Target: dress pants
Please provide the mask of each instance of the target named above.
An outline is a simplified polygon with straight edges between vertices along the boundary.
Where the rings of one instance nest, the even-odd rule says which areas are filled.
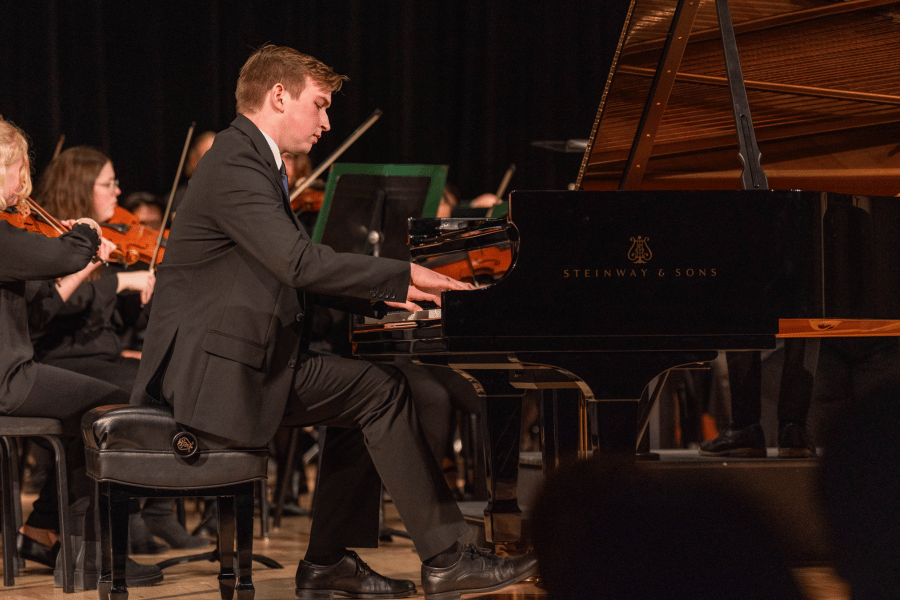
[[[818,353],[818,339],[786,338],[784,342],[784,361],[777,407],[777,416],[779,423],[794,422],[805,423],[812,398],[812,389]],[[727,352],[726,357],[730,382],[731,398],[732,422],[736,427],[741,428],[761,422],[761,353],[757,351]]]
[[[106,382],[74,372],[38,363],[38,373],[33,387],[26,400],[9,415],[20,417],[47,417],[61,420],[65,429],[72,432],[72,436],[63,439],[66,449],[66,454],[70,499],[83,510],[93,485],[85,474],[85,453],[80,431],[80,421],[83,414],[92,408],[112,404],[128,404],[129,392]],[[33,505],[33,510],[26,522],[29,526],[41,529],[58,530],[58,498],[56,490],[56,469],[49,469],[46,481]],[[77,515],[73,515],[72,524],[81,523]]]
[[[424,433],[438,464],[446,457],[453,455],[452,444],[456,426],[455,412],[459,410],[467,414],[480,413],[480,401],[473,384],[456,372],[447,367],[416,364],[406,357],[396,359],[392,364],[401,371],[409,383],[416,412]]]
[[[407,381],[397,369],[387,365],[326,355],[301,354],[295,371],[294,382],[282,423],[286,426],[322,425],[359,430],[371,461],[389,493],[421,559],[426,560],[449,548],[466,533],[468,529],[428,445],[416,415]],[[323,456],[323,470],[330,482],[315,499],[317,503],[339,504],[327,519],[311,532],[311,545],[336,547],[349,546],[343,540],[353,540],[355,535],[339,515],[352,515],[357,508],[357,499],[343,491],[358,485],[343,474],[360,466],[346,463],[359,448],[353,448],[353,439],[349,437],[343,452],[326,452]],[[326,545],[318,536],[323,534],[334,536]]]
[[[315,487],[308,555],[328,555],[337,549],[350,548],[376,548],[379,540],[379,526],[382,495],[382,481],[369,455],[361,428],[324,427],[320,429],[319,446],[319,465]]]

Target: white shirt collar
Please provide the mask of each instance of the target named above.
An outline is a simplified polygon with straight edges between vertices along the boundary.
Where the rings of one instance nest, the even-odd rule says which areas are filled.
[[[280,170],[283,162],[281,157],[281,153],[279,148],[275,142],[270,136],[260,129],[260,131],[263,135],[272,151],[275,158],[277,168]]]

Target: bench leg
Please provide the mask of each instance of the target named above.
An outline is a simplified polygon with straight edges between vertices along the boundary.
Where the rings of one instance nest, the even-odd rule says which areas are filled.
[[[112,555],[110,525],[110,520],[109,483],[102,483],[97,496],[100,526],[100,542],[101,554],[100,575],[98,583],[98,591],[100,600],[109,600],[109,595],[112,588]]]
[[[71,538],[71,525],[69,517],[69,504],[67,471],[65,457],[65,448],[61,440],[55,436],[44,436],[54,449],[58,499],[60,547],[63,589],[64,593],[74,593],[74,555]]]
[[[220,593],[222,600],[232,600],[236,585],[236,578],[234,569],[235,557],[234,547],[235,543],[235,505],[233,496],[219,496],[217,500],[218,520],[218,546],[220,562],[220,573],[218,577]]]
[[[243,491],[236,494],[235,499],[235,512],[237,535],[238,581],[236,588],[237,600],[253,600],[255,593],[255,589],[252,582],[252,545],[254,522],[254,483],[243,485]]]
[[[8,587],[14,585],[14,576],[16,572],[16,537],[14,513],[12,504],[18,500],[14,496],[10,468],[11,454],[7,439],[3,438],[0,442],[0,490],[3,494],[2,503],[2,532],[3,564],[4,568],[3,581],[4,585]]]
[[[109,537],[102,543],[110,545],[112,562],[112,587],[109,593],[109,600],[127,600],[128,596],[126,577],[126,565],[128,553],[128,527],[130,496],[126,493],[118,492],[113,489],[109,500],[110,506]]]

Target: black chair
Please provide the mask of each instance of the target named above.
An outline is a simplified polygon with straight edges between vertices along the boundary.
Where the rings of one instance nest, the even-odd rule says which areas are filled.
[[[100,484],[101,548],[102,564],[98,588],[102,599],[125,600],[128,596],[125,579],[127,551],[129,501],[136,497],[171,497],[216,496],[219,519],[218,553],[220,594],[223,599],[251,600],[255,592],[251,577],[254,500],[255,482],[266,480],[268,448],[242,448],[221,439],[196,435],[175,422],[172,412],[166,407],[117,405],[97,408],[87,413],[82,420],[82,432],[85,439],[87,474]]]
[[[71,541],[71,530],[68,512],[69,503],[65,451],[60,437],[65,435],[61,421],[50,418],[1,416],[0,421],[0,488],[3,494],[0,524],[2,528],[2,542],[5,586],[12,586],[19,569],[19,563],[16,545],[17,532],[21,522],[21,514],[18,469],[18,452],[15,439],[26,437],[39,437],[48,441],[54,451],[58,494],[59,498],[60,548],[63,592],[74,593],[74,559]]]

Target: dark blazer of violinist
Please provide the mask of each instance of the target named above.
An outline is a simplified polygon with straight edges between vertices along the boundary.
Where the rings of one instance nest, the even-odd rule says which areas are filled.
[[[169,237],[165,261],[158,266],[156,290],[138,378],[132,397],[132,404],[163,400],[174,405],[176,420],[190,427],[253,446],[268,444],[282,419],[298,355],[305,313],[303,291],[343,297],[359,311],[370,311],[374,300],[405,298],[411,271],[406,262],[333,252],[329,247],[313,244],[292,213],[273,152],[259,128],[240,114],[226,131],[219,133],[192,177]]]
[[[8,414],[18,408],[32,390],[37,372],[37,366],[32,360],[33,348],[29,333],[25,292],[25,281],[31,279],[50,279],[70,274],[86,266],[96,251],[99,236],[87,225],[79,224],[61,238],[51,238],[16,228],[8,223],[0,221],[0,324],[0,348],[4,348],[0,355],[0,414]]]

